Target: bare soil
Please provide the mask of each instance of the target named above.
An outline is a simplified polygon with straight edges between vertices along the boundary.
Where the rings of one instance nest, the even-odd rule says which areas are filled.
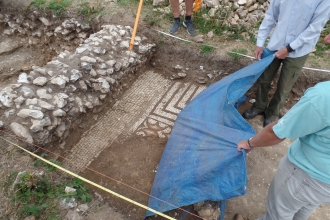
[[[105,177],[86,169],[81,175],[116,192],[143,204],[147,204],[148,197],[153,181],[161,157],[167,141],[156,137],[144,137],[133,135],[129,137],[121,137],[101,154],[89,167],[94,170],[105,175]],[[231,41],[217,42],[213,39],[208,41],[223,49],[220,49],[208,55],[202,55],[200,52],[201,44],[187,44],[153,31],[142,25],[139,29],[139,33],[151,38],[157,45],[156,52],[145,70],[152,69],[162,74],[167,78],[187,82],[195,82],[209,85],[253,62],[250,58],[241,58],[237,61],[228,56],[226,52],[236,48],[247,47],[250,53],[253,49],[250,43]],[[29,71],[33,65],[41,66],[49,61],[60,52],[64,50],[73,51],[78,44],[74,42],[65,42],[55,38],[50,41],[40,40],[39,44],[33,46],[26,44],[26,40],[22,39],[18,36],[11,37],[0,37],[0,43],[7,41],[18,45],[14,50],[0,56],[0,87],[15,82],[19,73],[23,71]],[[91,190],[101,195],[102,199],[95,197],[97,205],[105,207],[101,210],[95,209],[89,212],[86,218],[93,219],[118,219],[143,219],[145,210],[135,206],[92,187]],[[33,160],[20,151],[14,150],[8,146],[1,145],[2,149],[1,155],[1,176],[6,177],[13,171],[21,171],[34,168],[30,165]],[[330,79],[328,73],[317,73],[304,70],[294,87],[288,98],[282,113],[283,114],[297,102],[305,90],[318,82]],[[70,133],[65,149],[50,149],[65,156],[79,139],[82,133],[95,123],[95,119],[87,113],[80,125]],[[134,17],[128,13],[124,13],[120,12],[107,14],[93,23],[92,30],[97,32],[102,24],[112,24],[133,25]],[[31,1],[27,0],[12,1],[2,0],[0,14],[15,8],[21,8],[22,17],[27,16],[31,13],[22,9]],[[274,156],[261,151],[253,157],[249,166],[258,161],[272,161]],[[167,214],[176,218],[185,219],[199,219],[188,215],[178,210],[173,210]],[[240,109],[240,112],[250,107],[248,100],[254,98],[255,87],[252,87],[246,94],[248,98],[246,102]],[[172,68],[177,65],[182,66],[187,76],[179,79],[176,75],[183,70]],[[251,178],[248,186],[257,190],[259,180]],[[8,204],[5,192],[0,191],[0,204]],[[133,77],[126,79],[129,86],[139,74],[139,73]],[[58,23],[63,22],[67,17],[56,18]],[[272,173],[267,173],[266,180],[271,179]],[[206,75],[211,72],[215,77],[211,78]],[[193,212],[193,206],[184,208]],[[275,170],[277,161],[271,164]],[[237,212],[241,211],[243,207],[237,207]],[[19,163],[12,158],[20,158]],[[159,217],[153,217],[149,219],[162,219]],[[114,103],[108,103],[110,109]],[[99,112],[99,118],[105,112]],[[0,26],[0,33],[5,28]],[[275,92],[273,88],[269,97]],[[235,213],[227,213],[229,217]],[[184,33],[180,37],[187,37]],[[9,152],[16,153],[9,156]],[[236,211],[231,206],[231,211]],[[41,154],[40,150],[36,152]]]

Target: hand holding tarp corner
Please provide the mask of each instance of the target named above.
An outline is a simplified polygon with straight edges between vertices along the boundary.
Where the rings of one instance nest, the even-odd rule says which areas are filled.
[[[248,140],[241,140],[243,141],[239,141],[237,144],[237,149],[240,153],[242,150],[243,149],[245,149],[248,154],[253,148],[254,147],[251,147]]]
[[[275,53],[275,57],[279,59],[285,59],[289,54],[289,53],[286,47],[284,47],[282,48]]]
[[[256,48],[254,52],[255,58],[255,59],[260,60],[261,58],[262,53],[263,51],[263,47],[256,46]]]

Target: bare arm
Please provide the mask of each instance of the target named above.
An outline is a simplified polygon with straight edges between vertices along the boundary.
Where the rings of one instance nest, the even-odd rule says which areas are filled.
[[[283,141],[285,139],[281,139],[276,136],[272,128],[273,128],[273,126],[277,124],[277,121],[272,123],[267,126],[260,132],[256,135],[250,139],[250,144],[253,148],[250,148],[250,147],[247,140],[243,140],[239,142],[238,141],[237,147],[238,151],[241,151],[242,149],[246,149],[248,153],[250,151],[254,148],[257,147],[262,147],[275,145]]]
[[[326,43],[330,43],[330,34],[328,34],[324,39],[324,40]]]

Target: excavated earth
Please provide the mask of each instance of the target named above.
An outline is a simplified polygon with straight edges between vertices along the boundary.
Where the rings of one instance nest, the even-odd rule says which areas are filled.
[[[65,137],[53,137],[42,146],[60,156],[55,156],[67,168],[107,188],[143,204],[147,205],[148,197],[159,162],[177,115],[188,102],[209,85],[253,62],[251,59],[242,58],[237,61],[224,55],[220,56],[212,55],[203,56],[199,52],[199,47],[189,46],[174,39],[158,34],[145,27],[141,27],[138,32],[138,36],[144,36],[150,44],[155,44],[145,63],[118,80],[111,88],[111,94],[99,101],[101,107],[83,112],[76,117],[71,118],[71,127]],[[11,84],[16,84],[20,74],[35,71],[36,67],[42,67],[63,53],[73,54],[83,41],[101,30],[103,25],[132,25],[120,21],[126,15],[106,16],[89,24],[83,34],[77,33],[71,36],[58,34],[57,36],[50,34],[65,21],[75,18],[77,22],[85,23],[77,17],[62,17],[54,18],[49,14],[43,14],[34,10],[23,10],[11,11],[15,5],[1,3],[0,20],[4,21],[0,25],[0,85],[1,89]],[[261,216],[264,210],[263,202],[266,196],[266,192],[279,160],[285,153],[291,141],[286,141],[281,145],[254,151],[248,157],[249,182],[247,195],[229,200],[225,219],[231,219],[236,212],[243,213],[247,219],[253,219]],[[91,186],[96,199],[104,208],[88,214],[85,219],[143,219],[145,210]],[[304,70],[291,92],[281,114],[285,114],[299,99],[305,90],[318,82],[330,79],[328,73],[317,73]],[[311,219],[329,219],[329,206],[323,206],[314,213]],[[174,209],[167,214],[177,219],[200,219]],[[247,101],[240,108],[241,112],[250,107],[249,100],[254,98],[255,86],[247,92]],[[262,117],[260,116],[250,122],[257,131],[261,129]],[[201,214],[201,203],[197,206],[183,207],[196,214]],[[5,125],[0,129],[11,132],[10,119],[1,117]],[[30,24],[25,32],[15,28],[16,24],[24,24],[24,20]],[[20,171],[25,170],[24,163],[18,163],[13,169]],[[203,210],[215,211],[214,215],[218,215],[216,208],[205,205]],[[30,149],[41,155],[42,150],[26,145]],[[65,60],[67,65],[76,65],[76,61]],[[51,90],[55,93],[62,92],[59,88]],[[74,163],[70,163],[62,158],[69,158]],[[43,16],[50,24],[39,19]],[[158,216],[149,219],[163,219]],[[8,23],[8,19],[17,23]],[[10,33],[9,29],[17,31]],[[137,53],[137,47],[133,50]]]

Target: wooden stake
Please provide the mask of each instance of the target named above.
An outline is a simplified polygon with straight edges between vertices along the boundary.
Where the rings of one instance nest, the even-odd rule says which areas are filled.
[[[140,3],[139,4],[137,13],[135,22],[132,36],[130,43],[130,50],[132,50],[134,46],[134,41],[138,25],[138,23],[142,7],[143,1],[144,0],[140,0]]]

